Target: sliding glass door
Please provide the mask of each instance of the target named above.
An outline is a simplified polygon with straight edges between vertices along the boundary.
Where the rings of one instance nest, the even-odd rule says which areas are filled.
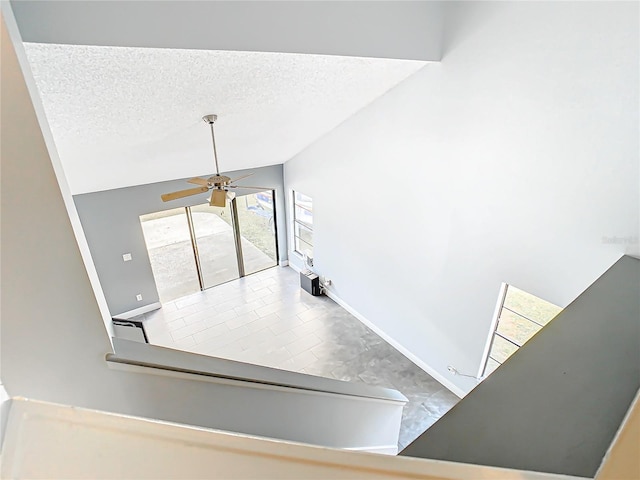
[[[141,225],[153,273],[161,302],[167,302],[200,291],[200,286],[193,251],[193,245],[185,208],[178,208],[140,216]]]
[[[228,202],[226,208],[212,207],[207,204],[169,210],[140,216],[144,236],[161,302],[166,302],[274,266],[278,264],[276,221],[276,212],[273,200],[275,191],[268,190],[259,193],[238,197]]]
[[[236,198],[236,207],[241,240],[242,258],[245,274],[251,274],[277,265],[278,258],[277,253],[277,242],[275,220],[275,213],[272,190],[257,193]]]
[[[196,257],[198,261],[202,278],[202,289],[208,288],[241,277],[235,249],[235,239],[233,226],[231,222],[232,213],[230,203],[225,207],[212,207],[207,204],[195,206],[188,208],[193,226],[197,253]]]

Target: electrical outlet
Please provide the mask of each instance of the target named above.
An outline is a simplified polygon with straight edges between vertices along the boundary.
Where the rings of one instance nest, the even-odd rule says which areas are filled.
[[[126,253],[122,255],[122,257],[124,262],[130,261],[132,260],[132,256],[131,253]]]
[[[136,297],[137,301],[142,301],[142,296],[141,294],[137,294]]]

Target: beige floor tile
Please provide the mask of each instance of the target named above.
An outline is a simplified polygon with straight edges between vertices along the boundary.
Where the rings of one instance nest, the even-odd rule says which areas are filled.
[[[230,310],[221,313],[216,311],[210,316],[204,319],[204,321],[208,327],[213,327],[232,320],[237,318],[238,316],[235,310]]]
[[[274,312],[276,314],[281,318],[287,318],[291,317],[296,316],[307,311],[308,310],[308,306],[301,303],[298,303],[284,300],[286,301],[280,302],[284,305]]]
[[[278,316],[274,314],[272,314],[264,317],[260,317],[257,319],[247,324],[247,326],[251,332],[255,332],[271,326],[276,322],[280,320]]]
[[[212,321],[220,317],[220,316],[224,316],[224,320],[219,321],[221,322],[236,316],[236,312],[232,309],[227,311],[222,311],[215,307],[217,306],[209,306],[209,307],[182,317],[184,321],[187,325],[207,320],[210,325]]]
[[[177,341],[188,336],[190,336],[195,333],[207,330],[208,327],[204,321],[199,321],[170,331],[172,337]]]
[[[256,346],[251,346],[248,348],[254,348],[257,350],[269,350],[270,348],[277,347],[277,348],[285,346],[298,341],[298,337],[290,331],[286,331],[280,334],[276,335],[268,328],[269,334],[270,334],[265,341],[259,342]]]
[[[283,332],[292,330],[296,327],[300,326],[305,324],[296,316],[289,317],[281,319],[279,314],[276,314],[279,320],[274,323],[269,324],[268,326],[272,331],[276,335],[283,333]]]
[[[310,322],[303,323],[295,327],[291,330],[297,338],[302,338],[319,330],[322,330],[322,322],[316,321],[308,321]]]
[[[253,301],[249,301],[249,303],[245,303],[238,306],[233,309],[239,315],[253,312],[257,309],[265,305],[263,301],[259,299]]]
[[[230,330],[232,330],[238,327],[249,324],[259,318],[255,311],[251,310],[243,314],[239,315],[232,319],[226,321],[225,323]]]
[[[204,341],[200,343],[205,348],[220,348],[224,346],[228,345],[238,340],[246,337],[250,332],[246,325],[229,331],[224,334],[216,336],[208,340]]]
[[[438,401],[443,413],[458,400],[434,380],[327,297],[314,297],[300,289],[298,274],[290,269],[276,267],[169,303],[161,309],[143,315],[148,336],[152,344],[238,361],[350,381],[356,381],[396,388],[412,399],[405,409],[400,445],[404,446],[433,421],[432,416],[425,420],[420,417],[421,398],[436,398],[430,395],[437,391],[443,393]]]
[[[265,327],[260,330],[252,332],[249,334],[241,338],[240,342],[245,350],[255,347],[260,344],[266,344],[277,337],[268,327]],[[256,350],[258,348],[253,348]]]
[[[261,307],[255,310],[256,314],[260,317],[264,317],[276,313],[280,309],[284,307],[284,303],[279,300],[277,302],[271,303]]]
[[[317,361],[318,360],[310,350],[306,350],[295,356],[290,357],[277,366],[278,368],[287,370],[291,370],[301,372],[307,366]]]
[[[179,339],[175,341],[176,346],[182,348],[191,347],[196,345],[196,343],[193,337],[193,336],[190,335]]]
[[[298,317],[302,320],[306,322],[320,317],[327,314],[328,310],[322,306],[310,308],[302,312],[298,313]]]
[[[292,356],[296,356],[300,354],[305,351],[311,351],[311,349],[323,343],[323,340],[314,333],[309,334],[306,336],[301,338],[296,336],[294,333],[290,332],[288,333],[292,333],[294,340],[285,346]]]
[[[196,343],[201,344],[209,341],[214,338],[223,336],[230,331],[225,323],[220,323],[222,324],[215,325],[193,334]]]

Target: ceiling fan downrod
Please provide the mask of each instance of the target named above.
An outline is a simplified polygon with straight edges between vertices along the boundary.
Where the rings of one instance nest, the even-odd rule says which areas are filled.
[[[195,177],[186,181],[189,183],[197,185],[199,187],[182,190],[161,195],[161,199],[165,202],[203,193],[211,190],[211,197],[208,205],[221,207],[225,207],[227,197],[231,200],[235,197],[235,192],[230,193],[228,189],[240,188],[264,191],[273,189],[269,187],[231,185],[235,182],[253,174],[252,172],[233,179],[225,175],[221,175],[218,163],[214,129],[213,125],[217,119],[217,115],[212,114],[202,117],[203,121],[210,125],[211,131],[215,165],[216,169],[216,174],[208,178]]]
[[[213,125],[217,119],[217,115],[214,114],[204,115],[203,120],[210,125],[212,140],[213,146],[214,158],[216,169],[216,176],[220,176],[217,155],[217,151],[216,147],[214,129]]]

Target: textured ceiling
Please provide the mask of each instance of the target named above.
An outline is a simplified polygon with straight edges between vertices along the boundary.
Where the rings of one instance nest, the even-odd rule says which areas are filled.
[[[423,66],[426,62],[416,61],[295,54],[43,44],[26,43],[25,47],[59,154],[73,194],[90,192],[210,173],[214,170],[209,128],[200,118],[207,113],[219,114],[215,129],[220,169],[226,171],[283,163]]]

